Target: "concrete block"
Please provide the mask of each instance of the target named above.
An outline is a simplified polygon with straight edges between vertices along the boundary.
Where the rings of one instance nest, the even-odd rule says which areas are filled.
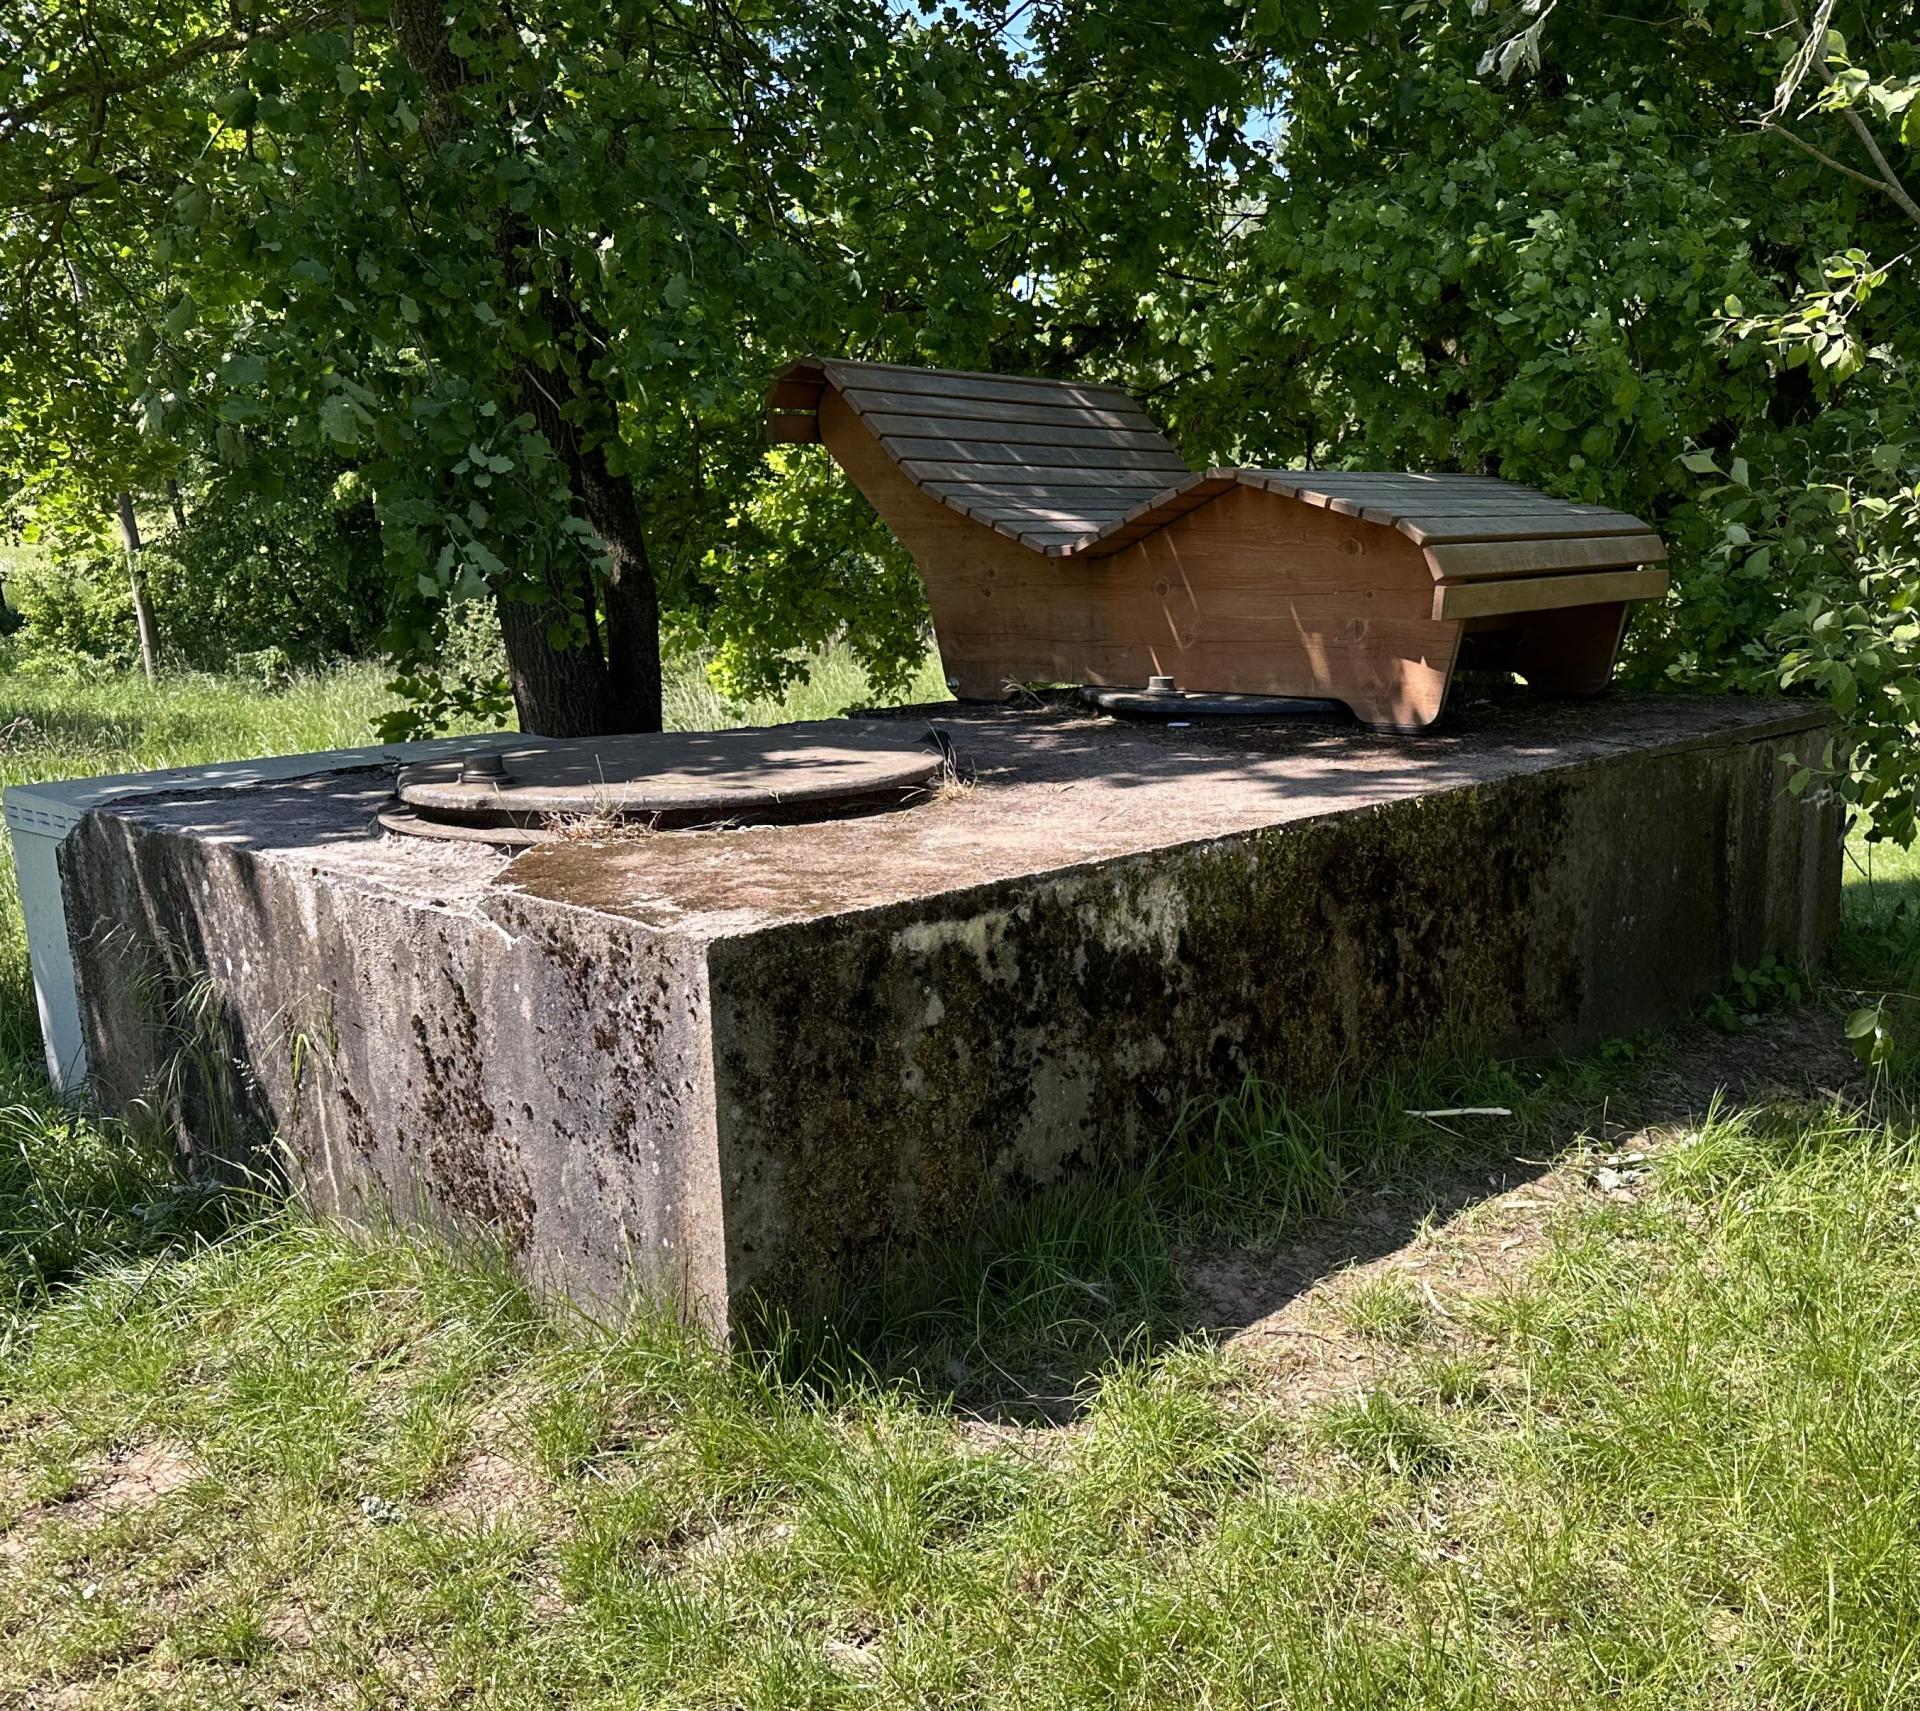
[[[187,786],[92,807],[58,854],[89,1065],[104,1102],[157,1108],[199,1169],[242,1165],[276,1142],[293,1183],[327,1211],[487,1225],[537,1283],[598,1302],[642,1289],[724,1330],[746,1293],[798,1309],[887,1246],[958,1230],[985,1205],[1160,1141],[1183,1101],[1261,1074],[1298,1090],[1437,1048],[1569,1051],[1668,1020],[1764,953],[1808,965],[1825,955],[1837,920],[1841,822],[1831,795],[1785,796],[1785,754],[1817,746],[1825,716],[1786,702],[1652,698],[1557,706],[1523,699],[1472,709],[1449,731],[1408,738],[1316,725],[1166,729],[1121,725],[1065,707],[925,709],[976,779],[901,811],[832,821],[553,844],[522,853],[391,836],[374,824],[393,782],[386,764],[206,793]]]

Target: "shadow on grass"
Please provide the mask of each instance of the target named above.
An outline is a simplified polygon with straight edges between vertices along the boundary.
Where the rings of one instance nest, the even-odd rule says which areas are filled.
[[[758,1322],[747,1340],[792,1382],[830,1393],[852,1382],[903,1386],[922,1405],[1009,1424],[1065,1424],[1077,1418],[1103,1372],[1187,1338],[1225,1336],[1280,1309],[1327,1275],[1406,1245],[1424,1224],[1537,1177],[1587,1134],[1580,1117],[1604,1109],[1620,1072],[1596,1058],[1575,1063],[1442,1063],[1369,1077],[1312,1099],[1293,1099],[1254,1079],[1227,1097],[1191,1108],[1168,1143],[1132,1169],[1086,1175],[1013,1205],[957,1243],[877,1261],[865,1282],[804,1323]],[[1503,1116],[1428,1117],[1463,1107],[1501,1109]]]
[[[1651,1124],[1700,1119],[1715,1105],[1789,1137],[1820,1131],[1816,1110],[1869,1105],[1891,1122],[1912,1108],[1920,1080],[1910,1069],[1869,1074],[1850,1052],[1841,1029],[1843,994],[1822,988],[1811,1003],[1717,1028],[1699,1022],[1573,1060],[1446,1061],[1381,1072],[1313,1098],[1291,1099],[1259,1081],[1189,1112],[1176,1135],[1139,1168],[1082,1177],[1003,1211],[958,1243],[877,1263],[866,1282],[810,1322],[755,1328],[749,1339],[792,1382],[830,1393],[850,1383],[899,1385],[924,1406],[997,1422],[1042,1425],[1074,1421],[1117,1363],[1148,1358],[1180,1340],[1224,1338],[1279,1311],[1327,1277],[1408,1246],[1424,1228],[1539,1178],[1569,1154],[1617,1145],[1624,1134]],[[1889,945],[1858,941],[1861,976],[1885,979]],[[1910,925],[1889,944],[1902,957],[1917,954]],[[1465,1107],[1495,1109],[1504,1116],[1432,1116]]]

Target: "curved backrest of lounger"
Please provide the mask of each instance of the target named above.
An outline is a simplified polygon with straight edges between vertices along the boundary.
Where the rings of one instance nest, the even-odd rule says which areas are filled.
[[[768,400],[770,435],[778,441],[817,441],[821,391],[830,385],[908,477],[941,504],[1035,550],[1053,553],[1089,538],[1193,475],[1186,462],[1135,401],[1116,387],[1079,382],[1027,379],[809,357],[784,368]]]

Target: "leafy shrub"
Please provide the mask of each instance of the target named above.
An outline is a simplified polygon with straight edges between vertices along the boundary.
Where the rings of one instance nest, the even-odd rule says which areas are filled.
[[[198,669],[226,669],[238,654],[277,650],[293,670],[374,652],[385,624],[389,588],[381,564],[380,533],[371,503],[354,480],[323,459],[293,460],[273,492],[262,491],[257,481],[213,480],[197,495],[184,527],[172,528],[144,562],[150,590],[168,654]]]
[[[9,646],[13,662],[50,670],[81,670],[102,664],[123,669],[137,664],[140,654],[124,557],[103,541],[62,543],[16,553],[7,580],[7,597],[25,622]]]
[[[167,661],[194,669],[243,671],[276,682],[297,671],[375,652],[385,625],[388,596],[375,514],[353,480],[324,459],[290,460],[272,484],[217,477],[190,495],[183,523],[156,514],[141,519],[149,543],[140,561]],[[47,670],[137,666],[139,651],[126,558],[106,518],[95,528],[50,529],[36,547],[16,554],[7,592],[26,622],[13,649],[17,663]]]

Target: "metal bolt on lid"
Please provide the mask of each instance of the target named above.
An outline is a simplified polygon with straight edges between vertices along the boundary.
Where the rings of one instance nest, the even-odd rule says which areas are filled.
[[[459,778],[461,783],[485,783],[504,784],[508,779],[504,758],[499,753],[477,753],[461,757]]]

